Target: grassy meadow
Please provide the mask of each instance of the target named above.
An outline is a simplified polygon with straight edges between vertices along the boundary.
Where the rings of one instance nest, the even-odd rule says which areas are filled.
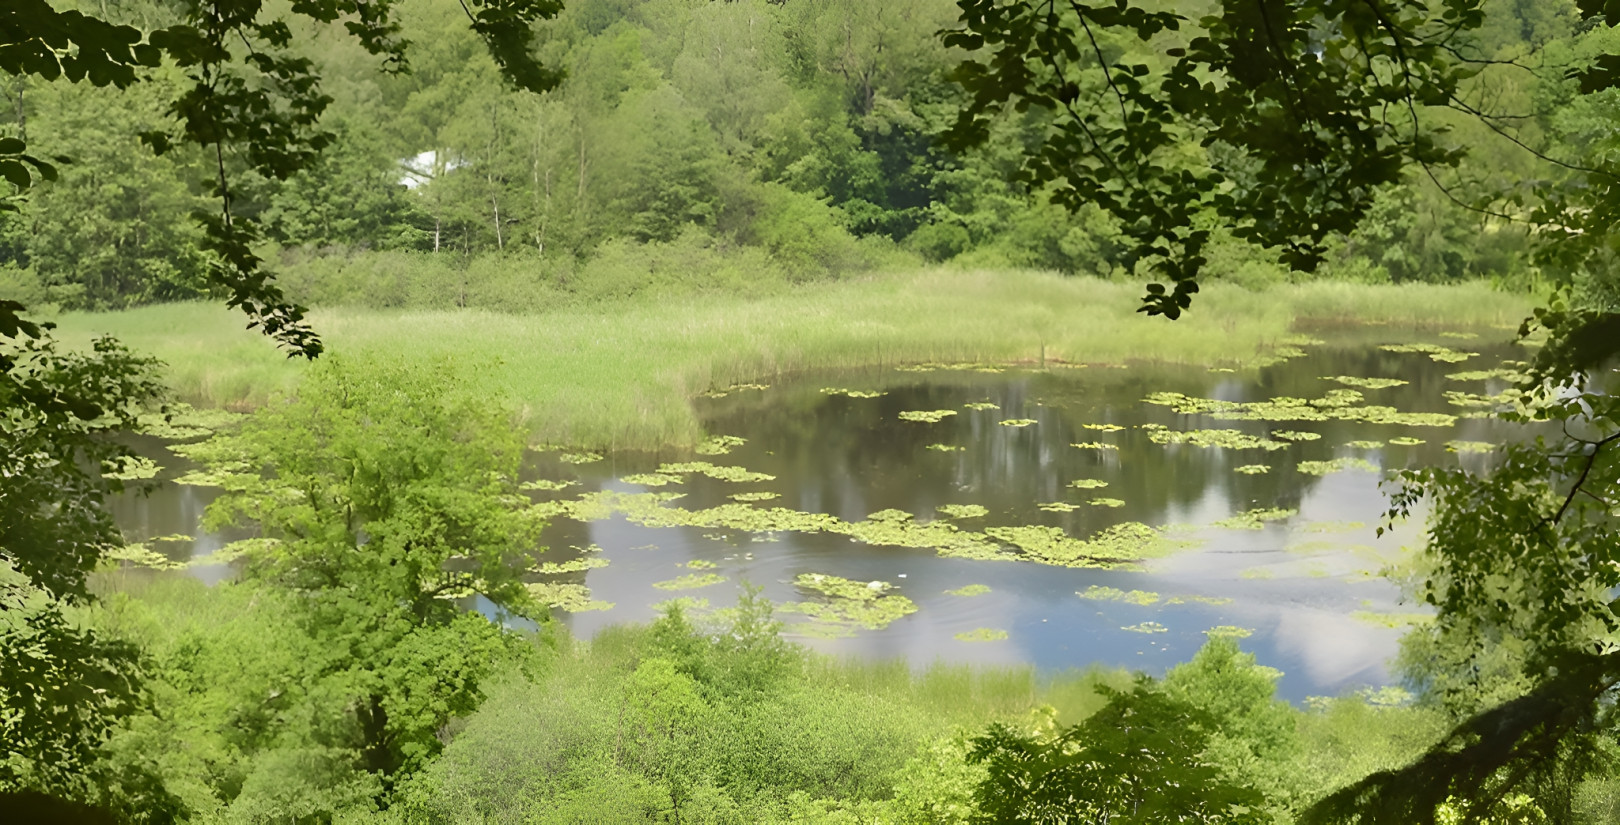
[[[330,353],[448,361],[465,374],[472,389],[519,409],[536,440],[587,447],[643,447],[690,443],[703,435],[688,401],[699,392],[805,370],[875,366],[936,361],[1113,363],[1152,361],[1239,366],[1281,342],[1299,325],[1384,324],[1405,327],[1514,325],[1528,312],[1530,297],[1495,292],[1483,285],[1373,285],[1320,281],[1254,291],[1217,283],[1205,289],[1187,316],[1173,322],[1136,313],[1141,284],[1022,271],[935,270],[777,289],[765,295],[705,294],[655,295],[521,314],[465,309],[417,310],[323,307],[310,314]],[[249,408],[296,387],[302,363],[290,361],[218,303],[155,305],[113,313],[69,313],[58,317],[60,335],[72,345],[86,345],[93,336],[108,333],[165,362],[175,398],[203,407]]]

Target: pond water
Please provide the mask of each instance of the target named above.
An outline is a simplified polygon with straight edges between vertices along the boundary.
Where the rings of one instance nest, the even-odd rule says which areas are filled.
[[[706,431],[719,437],[697,452],[590,454],[538,450],[525,467],[537,502],[554,514],[544,540],[560,572],[535,576],[576,635],[587,638],[609,624],[653,618],[658,603],[681,596],[713,610],[734,603],[741,582],[751,582],[784,608],[790,636],[821,650],[872,657],[905,656],[912,662],[1031,663],[1048,670],[1099,664],[1159,672],[1190,657],[1212,631],[1236,634],[1261,662],[1282,670],[1281,693],[1291,699],[1389,683],[1388,661],[1406,624],[1419,613],[1379,571],[1422,534],[1419,519],[1377,537],[1385,505],[1380,474],[1403,466],[1488,462],[1484,447],[1518,436],[1509,424],[1477,416],[1506,384],[1501,363],[1525,356],[1501,330],[1425,335],[1366,328],[1318,335],[1280,363],[1237,372],[1157,365],[933,366],[805,375],[732,388],[695,401]],[[115,513],[130,539],[191,535],[153,545],[210,581],[229,573],[205,555],[240,536],[203,534],[197,523],[214,490],[167,483],[153,496],[115,501]],[[169,456],[164,478],[182,467]]]

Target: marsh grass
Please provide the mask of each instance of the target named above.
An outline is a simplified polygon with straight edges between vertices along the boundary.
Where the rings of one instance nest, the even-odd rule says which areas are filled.
[[[329,308],[312,311],[311,320],[334,354],[379,354],[392,359],[444,362],[466,376],[468,390],[517,409],[537,440],[593,448],[697,444],[704,436],[689,401],[700,393],[789,373],[812,370],[942,362],[1050,364],[1158,361],[1240,367],[1285,342],[1296,323],[1372,323],[1427,327],[1503,326],[1517,322],[1528,309],[1529,299],[1488,291],[1484,286],[1375,286],[1317,282],[1256,292],[1212,284],[1185,318],[1172,322],[1135,313],[1140,285],[1032,272],[933,271],[779,289],[764,295],[710,294],[624,300],[519,314],[479,310],[413,311]],[[62,339],[77,347],[106,332],[168,363],[168,380],[178,399],[208,407],[251,408],[295,387],[305,363],[287,359],[260,336],[243,329],[241,316],[215,304],[177,304],[100,314],[68,314],[58,318]]]

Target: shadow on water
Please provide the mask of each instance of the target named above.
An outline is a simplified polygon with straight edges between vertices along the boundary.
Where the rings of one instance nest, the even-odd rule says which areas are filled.
[[[552,578],[584,585],[612,609],[564,614],[575,633],[586,638],[611,623],[651,619],[655,603],[677,596],[704,598],[717,607],[733,602],[739,581],[755,582],[775,602],[810,600],[794,582],[801,574],[830,574],[859,582],[886,581],[919,609],[881,628],[838,639],[803,633],[802,615],[783,616],[803,641],[823,650],[864,656],[1035,665],[1046,670],[1101,663],[1158,672],[1189,657],[1215,627],[1242,628],[1244,646],[1284,673],[1282,694],[1291,699],[1387,682],[1403,616],[1414,610],[1378,571],[1420,536],[1420,524],[1406,524],[1378,538],[1384,502],[1377,471],[1354,467],[1324,474],[1301,472],[1300,463],[1361,459],[1380,471],[1424,464],[1488,461],[1489,455],[1452,452],[1447,442],[1502,442],[1516,430],[1498,421],[1464,417],[1447,427],[1346,421],[1222,420],[1143,402],[1153,392],[1244,403],[1284,397],[1315,399],[1344,386],[1329,376],[1399,378],[1406,385],[1358,390],[1369,404],[1422,413],[1463,414],[1445,392],[1493,393],[1507,386],[1502,379],[1458,380],[1447,375],[1493,368],[1523,352],[1504,344],[1431,338],[1443,345],[1480,353],[1460,364],[1437,361],[1422,352],[1389,352],[1365,341],[1311,345],[1304,356],[1243,373],[1165,366],[874,370],[804,375],[696,401],[707,432],[747,439],[724,455],[622,453],[584,464],[564,463],[555,452],[534,454],[525,473],[533,478],[579,481],[578,486],[536,494],[540,500],[567,499],[597,490],[643,491],[622,477],[656,470],[662,462],[704,460],[775,476],[773,480],[739,483],[685,474],[674,505],[693,511],[731,503],[736,492],[776,493],[754,505],[828,514],[853,523],[888,508],[910,513],[918,523],[941,517],[943,505],[979,505],[986,514],[954,520],[965,530],[1045,524],[1080,539],[1131,521],[1162,528],[1187,548],[1134,569],[1071,568],[1029,563],[941,557],[932,550],[875,546],[836,533],[641,526],[620,515],[584,522],[558,517],[547,530],[548,560],[566,561],[599,548],[607,566]],[[118,521],[134,541],[177,532],[196,538],[159,547],[179,559],[205,554],[236,537],[204,534],[196,525],[214,490],[167,484],[150,498],[116,501]],[[1159,443],[1146,425],[1180,431],[1229,428],[1286,446],[1274,450]],[[694,571],[725,576],[725,582],[680,591],[657,587]],[[1235,514],[1271,508],[1297,512],[1229,527],[1210,526]],[[1006,639],[974,643],[957,637],[980,628],[1006,632]],[[934,422],[902,420],[901,412],[955,410]],[[989,586],[980,596],[946,594],[967,585]],[[217,565],[197,573],[214,580],[227,572]],[[1088,488],[1070,486],[1076,479],[1106,483]],[[1410,341],[1391,332],[1383,343]]]

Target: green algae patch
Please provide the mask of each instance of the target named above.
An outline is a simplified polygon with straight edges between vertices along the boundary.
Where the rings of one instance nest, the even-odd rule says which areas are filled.
[[[1489,442],[1458,440],[1446,442],[1446,448],[1448,452],[1464,454],[1475,454],[1492,452],[1497,448],[1496,444]]]
[[[947,417],[957,415],[956,410],[934,410],[932,411],[904,411],[898,414],[901,420],[925,423],[936,423]]]
[[[1076,510],[1081,509],[1081,505],[1068,502],[1045,502],[1038,505],[1039,509],[1046,512],[1072,512]]]
[[[541,479],[520,483],[517,489],[528,491],[542,491],[553,492],[580,485],[578,481],[568,480],[561,481]]]
[[[1163,633],[1168,632],[1168,628],[1159,622],[1147,621],[1132,625],[1122,626],[1120,629],[1125,631],[1149,634]]]
[[[697,574],[697,573],[681,575],[674,579],[657,582],[652,585],[654,588],[666,590],[686,590],[702,588],[722,583],[728,580],[727,577],[712,573]]]
[[[1422,343],[1412,344],[1392,344],[1379,346],[1382,350],[1399,353],[1420,353],[1428,355],[1434,361],[1444,363],[1459,363],[1479,354],[1478,353],[1461,351],[1438,345]]]
[[[719,455],[728,454],[733,448],[746,444],[746,439],[736,436],[721,435],[709,437],[695,447],[693,452],[703,455]]]
[[[989,586],[981,584],[969,584],[957,589],[943,591],[947,595],[965,597],[972,597],[986,594],[992,592]]]
[[[549,607],[570,612],[582,612],[607,610],[615,607],[614,603],[592,599],[590,591],[584,584],[567,583],[539,582],[526,584],[526,589],[536,601]]]
[[[963,405],[966,409],[978,411],[987,410],[1001,410],[998,404],[986,401],[984,402],[971,402]]]
[[[699,559],[687,561],[683,566],[689,569],[702,570],[710,570],[715,569],[719,566],[715,562]]]
[[[1070,444],[1073,447],[1082,449],[1105,450],[1116,451],[1119,449],[1117,445],[1099,442],[1082,442]]]
[[[1319,433],[1303,431],[1297,431],[1279,430],[1271,433],[1274,437],[1296,442],[1320,440],[1321,436]]]
[[[1118,508],[1125,506],[1125,501],[1120,499],[1107,497],[1094,497],[1088,501],[1089,505],[1110,508]]]
[[[1353,457],[1341,457],[1330,460],[1322,461],[1303,461],[1296,464],[1296,469],[1303,474],[1322,476],[1333,473],[1354,470],[1361,470],[1371,472],[1377,472],[1379,468],[1365,459]]]
[[[794,583],[797,588],[820,596],[825,601],[787,602],[776,607],[779,613],[804,615],[810,619],[812,627],[818,625],[839,635],[847,635],[847,631],[855,627],[871,630],[881,630],[898,619],[917,611],[916,603],[894,591],[893,585],[884,581],[858,582],[826,574],[806,573],[797,576]]]
[[[958,445],[951,445],[940,443],[927,445],[925,449],[940,452],[960,452],[966,449]]]
[[[1330,376],[1323,379],[1352,387],[1371,390],[1391,388],[1409,384],[1406,380],[1390,378],[1345,376]]]
[[[1215,606],[1227,605],[1233,603],[1234,599],[1227,597],[1199,596],[1173,596],[1164,600],[1164,605],[1201,604]]]
[[[1484,370],[1460,371],[1446,375],[1447,380],[1462,381],[1479,381],[1497,379],[1511,381],[1516,383],[1525,380],[1528,376],[1516,369],[1500,368]]]
[[[886,395],[886,392],[876,391],[865,391],[842,388],[833,388],[829,387],[820,389],[821,393],[829,395],[840,395],[857,399],[867,399],[880,397]]]
[[[1394,629],[1398,629],[1429,622],[1434,618],[1431,614],[1411,612],[1379,612],[1362,610],[1351,613],[1351,617],[1357,621],[1376,626]]]
[[[1204,429],[1185,431],[1165,429],[1151,429],[1149,433],[1149,439],[1159,445],[1178,444],[1186,444],[1203,448],[1252,449],[1278,450],[1286,448],[1289,444],[1247,434],[1235,429]]]
[[[738,493],[728,496],[733,500],[740,502],[750,502],[770,500],[781,497],[779,493],[764,491],[755,491],[751,492]]]
[[[156,462],[149,458],[141,456],[122,456],[114,462],[103,462],[101,475],[105,478],[126,481],[141,480],[154,478],[162,469]]]
[[[1111,587],[1094,585],[1083,591],[1077,591],[1077,595],[1085,599],[1103,601],[1119,602],[1144,606],[1155,604],[1160,600],[1159,594],[1150,591],[1134,590],[1127,591]]]
[[[867,520],[874,522],[880,522],[899,523],[911,521],[915,517],[910,512],[891,508],[872,513],[867,515]]]
[[[1270,469],[1269,465],[1259,464],[1252,464],[1248,465],[1244,465],[1234,468],[1235,472],[1243,474],[1252,475],[1268,473]]]
[[[622,477],[621,481],[642,486],[660,487],[684,482],[684,476],[659,472],[657,473],[650,473],[632,474]]]
[[[946,504],[936,508],[944,517],[961,519],[982,517],[988,514],[988,509],[980,505],[974,504]]]
[[[701,474],[719,480],[737,483],[746,483],[776,480],[774,475],[749,471],[742,467],[728,466],[718,466],[702,461],[667,463],[658,468],[658,474],[677,475],[692,473]]]
[[[1083,428],[1103,432],[1117,432],[1126,429],[1124,426],[1110,423],[1087,423],[1082,425]]]
[[[1039,422],[1035,419],[1021,418],[1019,419],[1008,419],[998,422],[1001,426],[1017,428],[1027,427]]]
[[[1344,446],[1354,449],[1364,449],[1369,450],[1376,449],[1380,449],[1385,446],[1385,442],[1374,440],[1355,440],[1344,443]]]
[[[986,628],[977,628],[973,630],[955,634],[954,638],[960,641],[969,642],[985,642],[1005,640],[1010,636],[1006,630]]]
[[[1402,446],[1416,446],[1426,443],[1425,439],[1406,436],[1390,438],[1387,442],[1391,445]]]
[[[1298,511],[1294,509],[1274,508],[1258,508],[1236,514],[1212,523],[1212,527],[1228,529],[1260,530],[1266,523],[1284,520],[1297,515]]]
[[[1207,637],[1216,638],[1240,639],[1250,637],[1253,633],[1253,629],[1232,625],[1219,625],[1204,631]]]
[[[1100,489],[1108,486],[1108,482],[1096,479],[1077,479],[1070,482],[1067,486],[1076,489]]]

